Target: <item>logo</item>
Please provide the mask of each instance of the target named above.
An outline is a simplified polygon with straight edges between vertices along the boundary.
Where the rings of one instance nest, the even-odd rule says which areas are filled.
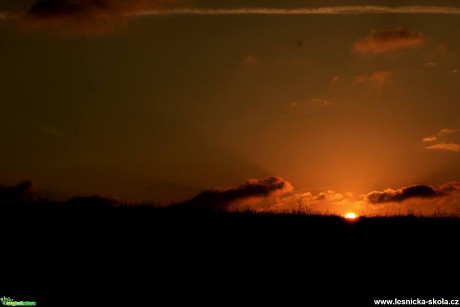
[[[35,301],[16,301],[10,298],[11,297],[7,297],[3,296],[5,297],[0,298],[2,305],[7,306],[35,306],[37,305]]]

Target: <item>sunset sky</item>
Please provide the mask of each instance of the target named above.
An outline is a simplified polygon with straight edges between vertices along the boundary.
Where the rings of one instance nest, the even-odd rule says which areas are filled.
[[[316,210],[359,211],[366,213],[376,207],[405,208],[410,205],[451,210],[460,203],[460,7],[458,0],[392,1],[359,0],[213,1],[186,0],[137,1],[135,5],[115,0],[59,0],[13,1],[0,1],[0,106],[0,183],[12,185],[26,179],[33,181],[36,192],[59,200],[78,195],[98,194],[128,201],[153,200],[164,204],[190,199],[204,190],[219,187],[215,192],[239,201],[280,208],[302,204]],[[269,186],[263,194],[251,194],[253,185]]]

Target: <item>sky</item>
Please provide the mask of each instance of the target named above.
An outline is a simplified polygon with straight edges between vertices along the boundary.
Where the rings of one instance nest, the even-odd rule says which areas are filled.
[[[358,211],[362,213],[445,210],[460,211],[460,58],[460,5],[455,1],[386,1],[316,0],[256,1],[144,0],[133,3],[119,0],[9,0],[0,2],[0,107],[0,134],[2,142],[0,154],[0,184],[13,185],[28,179],[40,195],[56,199],[96,194],[127,201],[150,201],[166,204],[192,199],[205,203],[208,196],[216,203],[236,203],[260,210],[292,210],[300,208],[324,212]]]

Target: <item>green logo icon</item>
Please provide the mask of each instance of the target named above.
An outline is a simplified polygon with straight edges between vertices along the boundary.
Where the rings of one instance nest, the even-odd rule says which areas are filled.
[[[16,301],[9,297],[5,297],[0,298],[0,302],[5,306],[35,306],[37,305],[35,301]]]

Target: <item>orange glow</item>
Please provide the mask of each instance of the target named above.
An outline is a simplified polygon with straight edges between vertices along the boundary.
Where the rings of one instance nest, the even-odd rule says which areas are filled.
[[[349,212],[345,214],[344,217],[345,219],[350,220],[356,220],[358,217],[358,215],[352,212]]]

